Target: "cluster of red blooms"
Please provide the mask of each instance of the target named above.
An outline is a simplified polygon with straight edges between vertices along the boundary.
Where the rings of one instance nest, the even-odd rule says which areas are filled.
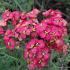
[[[67,35],[67,31],[66,24],[67,26],[67,21],[66,21],[62,18],[62,14],[61,12],[57,10],[53,10],[51,9],[46,11],[41,14],[47,18],[44,19],[40,22],[38,21],[37,16],[40,12],[39,10],[35,9],[34,8],[31,12],[25,13],[27,12],[22,12],[16,11],[12,12],[8,10],[5,11],[2,16],[2,18],[4,19],[0,20],[0,35],[3,35],[4,40],[6,47],[7,48],[11,50],[15,48],[16,46],[20,46],[19,42],[20,43],[22,41],[27,40],[25,39],[29,36],[31,40],[29,41],[31,42],[27,42],[26,45],[24,52],[24,57],[26,60],[28,64],[28,66],[30,70],[34,70],[36,68],[41,68],[45,66],[48,62],[50,58],[51,50],[52,49],[53,49],[58,52],[60,53],[62,52],[66,54],[67,50],[67,46],[64,42],[64,41],[63,37]],[[8,22],[10,21],[13,27],[12,29],[8,28]],[[7,29],[4,29],[5,28]]]

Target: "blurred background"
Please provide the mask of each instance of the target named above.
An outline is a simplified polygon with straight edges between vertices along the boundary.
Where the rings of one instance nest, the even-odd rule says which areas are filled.
[[[65,56],[61,54],[60,56],[58,53],[57,53],[53,51],[52,52],[52,56],[53,56],[49,63],[49,66],[44,68],[44,69],[41,70],[70,70],[70,47],[69,49],[70,43],[70,0],[0,0],[0,19],[2,19],[1,16],[3,12],[7,9],[10,9],[11,11],[18,10],[24,12],[22,11],[28,12],[32,10],[34,8],[36,8],[42,11],[50,9],[58,9],[63,13],[62,15],[64,19],[68,21],[68,26],[67,24],[68,32],[68,36],[64,38],[65,41],[68,46],[69,50],[68,49],[68,54]],[[7,50],[4,45],[3,40],[0,35],[0,70],[28,70],[27,67],[27,65],[23,58],[23,50],[22,48],[14,50],[14,51]],[[39,17],[41,16],[40,14],[38,18],[41,20],[43,19]],[[39,70],[38,68],[37,70]]]

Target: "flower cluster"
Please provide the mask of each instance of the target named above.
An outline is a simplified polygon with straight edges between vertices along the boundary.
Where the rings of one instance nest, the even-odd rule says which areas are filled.
[[[50,52],[48,47],[46,47],[45,42],[43,40],[33,39],[28,43],[27,43],[25,52],[24,53],[24,57],[27,61],[29,69],[31,70],[36,68],[40,68],[44,67],[47,63],[49,59],[50,55]]]
[[[0,35],[2,35],[4,40],[4,42],[6,46],[6,48],[11,50],[16,49],[14,48],[21,45],[19,44],[23,41],[25,41],[26,43],[25,42],[26,46],[24,52],[24,57],[28,64],[28,68],[31,70],[34,70],[36,68],[41,68],[45,66],[46,66],[46,65],[48,62],[50,58],[51,50],[52,49],[53,49],[58,52],[61,53],[62,51],[65,55],[67,51],[67,46],[64,42],[64,38],[63,40],[64,36],[68,35],[67,34],[67,21],[62,18],[62,13],[58,10],[53,10],[51,9],[46,11],[41,14],[46,17],[40,22],[39,23],[38,17],[37,19],[39,13],[41,12],[37,9],[33,9],[33,10],[27,13],[25,12],[14,11],[12,12],[8,10],[7,10],[2,14],[2,18],[4,19],[0,20]],[[29,42],[26,42],[26,39],[29,38],[30,40]],[[11,23],[11,27],[9,27],[10,24],[8,23]]]

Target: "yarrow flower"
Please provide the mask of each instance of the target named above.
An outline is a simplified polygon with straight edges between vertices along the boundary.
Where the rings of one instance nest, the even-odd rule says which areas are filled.
[[[63,53],[66,54],[67,52],[67,48],[69,47],[65,44],[64,39],[64,37],[67,36],[67,22],[66,20],[62,18],[62,13],[58,10],[56,10],[50,9],[42,13],[43,17],[44,16],[46,17],[42,19],[44,20],[41,20],[41,23],[38,18],[38,14],[40,13],[40,10],[36,9],[34,9],[31,11],[26,13],[26,12],[15,11],[11,12],[12,11],[6,10],[2,15],[2,19],[0,21],[0,35],[2,35],[7,49],[14,50],[16,48],[18,48],[23,45],[24,44],[22,44],[24,40],[25,42],[25,43],[24,56],[25,60],[27,61],[29,70],[34,70],[36,68],[44,68],[42,67],[46,66],[46,63],[48,66],[48,62],[50,58],[51,52],[52,50],[50,49],[55,49],[53,50],[59,53]]]
[[[19,38],[24,39],[25,39],[27,35],[28,36],[33,32],[35,32],[35,27],[36,23],[31,20],[30,20],[23,22],[17,25],[16,24],[15,30],[17,34],[18,32],[19,36],[18,38],[21,39]]]
[[[14,35],[12,30],[8,29],[5,33],[4,36],[4,40],[6,47],[7,48],[11,50],[15,48],[15,40],[13,38]]]
[[[6,48],[11,50],[14,49],[15,45],[15,41],[11,38],[5,38],[4,36],[4,40],[6,47]]]
[[[59,39],[55,41],[55,48],[54,49],[58,52],[62,52],[60,51],[64,52],[65,55],[67,52],[67,48],[69,47],[67,47],[62,39]]]
[[[6,10],[2,15],[3,20],[6,22],[10,20],[12,21],[12,25],[16,25],[18,20],[19,20],[19,19],[21,15],[19,14],[22,12],[17,11],[11,12],[8,10]]]
[[[5,21],[4,20],[0,20],[0,26],[6,26],[7,25]]]
[[[37,9],[33,9],[32,11],[27,13],[26,16],[30,18],[36,18],[38,13],[41,12]]]
[[[26,48],[24,53],[24,57],[27,61],[29,69],[31,70],[35,68],[41,68],[45,66],[48,62],[50,55],[49,48],[47,47],[46,46],[43,40],[33,39],[31,41],[27,43]]]
[[[8,10],[6,10],[2,15],[2,17],[4,21],[9,21],[7,20],[11,19],[11,14],[10,16],[11,12]]]
[[[62,17],[61,13],[62,14],[59,10],[48,9],[50,10],[48,10],[44,12],[43,13],[44,16],[49,17]]]
[[[1,35],[4,34],[4,30],[1,26],[0,28],[0,33]]]

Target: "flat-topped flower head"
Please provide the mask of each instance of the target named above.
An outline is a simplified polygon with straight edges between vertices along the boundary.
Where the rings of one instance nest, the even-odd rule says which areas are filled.
[[[64,53],[66,56],[67,50],[67,45],[65,43],[63,38],[66,36],[67,36],[67,22],[66,20],[62,18],[62,13],[58,10],[56,10],[50,9],[44,12],[42,12],[39,10],[35,8],[36,9],[31,10],[33,11],[28,12],[12,11],[6,10],[2,15],[2,19],[0,21],[0,35],[2,35],[7,49],[13,50],[14,48],[18,48],[24,44],[25,43],[24,55],[24,59],[25,59],[28,65],[29,70],[34,70],[36,68],[40,68],[40,69],[47,65],[50,58],[51,53],[52,54],[51,50],[52,51],[51,49],[53,49],[53,50],[58,52],[59,53]],[[10,22],[12,25],[11,29],[10,27]],[[42,15],[39,17],[39,16],[40,12]],[[40,22],[39,19],[40,18],[41,20]],[[41,19],[41,18],[42,17],[44,18]]]
[[[44,12],[43,13],[44,16],[49,17],[62,17],[62,13],[58,10],[48,9],[50,10],[48,10]]]
[[[7,49],[13,50],[15,47],[15,40],[11,39],[13,38],[4,37],[4,42],[6,46]]]
[[[7,25],[6,21],[2,20],[0,20],[0,26],[4,26],[3,27]]]
[[[45,44],[43,40],[33,39],[28,43],[27,43],[26,47],[27,49],[31,49],[36,47],[39,48],[37,47],[41,48],[45,47]]]
[[[27,13],[26,16],[32,18],[36,18],[38,13],[41,12],[37,9],[33,9],[33,10]]]
[[[12,13],[8,10],[6,10],[2,15],[2,17],[4,21],[9,21],[7,20],[11,19],[10,14]]]
[[[35,68],[43,68],[44,66],[46,66],[47,63],[47,64],[50,57],[50,52],[49,52],[50,51],[48,47],[45,46],[45,44],[43,40],[33,39],[30,42],[27,43],[25,51],[24,51],[24,57],[26,60],[28,64],[28,67],[29,69],[33,69],[34,70]],[[31,66],[29,67],[29,66]],[[31,68],[30,68],[31,67]]]

